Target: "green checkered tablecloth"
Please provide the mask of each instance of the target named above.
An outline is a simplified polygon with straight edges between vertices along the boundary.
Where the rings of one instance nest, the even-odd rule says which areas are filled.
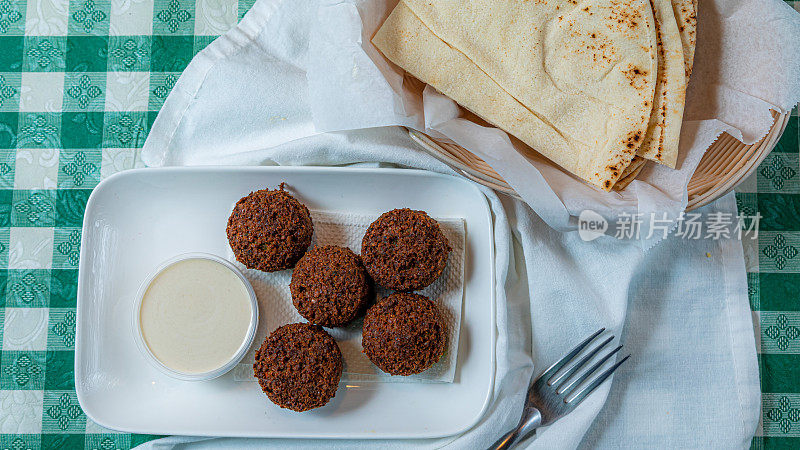
[[[73,371],[77,267],[84,207],[92,189],[103,177],[141,165],[138,154],[157,112],[183,69],[196,53],[239,21],[255,0],[0,0],[0,345],[0,450],[46,448],[122,449],[135,446],[155,437],[114,433],[90,421],[80,409],[75,395]],[[795,112],[777,148],[741,187],[737,199],[743,214],[763,214],[759,240],[745,240],[750,295],[759,352],[763,398],[762,425],[752,443],[755,448],[800,448],[800,215],[800,172],[798,153],[798,118]]]
[[[70,448],[117,449],[132,447],[155,437],[114,433],[91,422],[80,409],[74,389],[74,346],[77,268],[83,211],[91,190],[105,176],[141,165],[137,156],[154,118],[183,69],[197,52],[237,23],[256,0],[0,0],[0,343],[0,449]]]
[[[761,423],[752,442],[752,448],[800,448],[800,166],[798,114],[795,108],[783,136],[773,151],[758,168],[756,172],[737,188],[736,201],[741,214],[753,215],[759,212],[761,216],[758,239],[743,239],[748,281],[748,292],[753,315],[762,393]]]

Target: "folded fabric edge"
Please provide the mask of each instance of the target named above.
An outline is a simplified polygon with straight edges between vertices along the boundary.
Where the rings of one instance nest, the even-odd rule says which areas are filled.
[[[747,296],[746,268],[744,264],[743,246],[740,240],[733,238],[721,242],[723,265],[730,268],[724,272],[725,294],[725,307],[728,318],[731,357],[733,364],[740,409],[739,413],[747,438],[741,443],[741,447],[748,447],[757,428],[761,411],[761,395],[753,320]],[[736,214],[737,210],[735,195],[732,191],[718,201],[719,208]],[[740,274],[744,272],[744,276],[734,276],[734,272]]]
[[[253,41],[255,37],[284,0],[264,1],[256,2],[237,25],[216,39],[194,57],[181,74],[160,110],[151,128],[141,151],[142,160],[146,166],[162,166],[166,164],[166,153],[184,116],[210,71],[220,61],[234,54]]]
[[[756,123],[754,130],[743,130],[723,113],[718,113],[712,118],[693,118],[683,119],[687,122],[711,120],[715,120],[726,126],[721,132],[726,132],[740,142],[746,145],[751,145],[763,139],[770,131],[776,119],[771,113],[786,114],[791,112],[791,108],[787,109],[768,101],[741,91],[727,84],[714,82],[708,83],[707,92],[726,92],[725,97],[735,97],[739,103],[749,103],[751,107],[756,109],[756,113],[750,116],[749,123]],[[692,91],[692,103],[710,101],[705,95]],[[695,111],[686,111],[686,115],[692,116]],[[686,98],[690,98],[688,92]]]

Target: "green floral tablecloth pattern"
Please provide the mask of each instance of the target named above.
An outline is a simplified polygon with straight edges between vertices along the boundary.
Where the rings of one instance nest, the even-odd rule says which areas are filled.
[[[775,149],[758,168],[756,172],[737,188],[737,203],[741,214],[761,214],[759,239],[743,239],[747,271],[749,296],[754,319],[762,395],[761,423],[752,442],[752,448],[777,448],[800,449],[800,159],[798,150],[800,145],[797,110],[794,110],[782,139]],[[800,2],[793,2],[797,8]]]
[[[132,447],[155,437],[114,433],[90,421],[79,406],[74,389],[75,306],[77,271],[83,211],[91,190],[103,177],[141,165],[137,156],[157,112],[182,71],[196,53],[235,24],[255,0],[0,0],[0,344],[0,450],[48,448],[124,449]]]
[[[0,0],[0,346],[0,450],[48,448],[124,449],[151,440],[155,436],[123,434],[104,429],[87,418],[79,406],[74,389],[75,299],[82,216],[90,192],[103,177],[141,165],[138,155],[153,120],[183,69],[197,52],[238,22],[255,0]],[[736,199],[743,214],[762,213],[760,238],[745,242],[750,296],[755,324],[763,393],[762,420],[753,448],[800,448],[800,170],[798,154],[798,118],[795,112],[778,147],[740,188]]]

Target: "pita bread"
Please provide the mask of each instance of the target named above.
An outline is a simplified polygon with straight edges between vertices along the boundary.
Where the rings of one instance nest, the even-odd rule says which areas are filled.
[[[625,169],[619,178],[623,178],[627,176],[638,168],[642,166],[647,161],[642,158],[637,156],[632,160],[631,164],[627,167]]]
[[[636,167],[627,174],[619,179],[615,185],[614,184],[613,190],[618,191],[624,190],[632,181],[634,181],[639,174],[643,169],[647,161],[643,159],[639,159],[640,162],[635,164],[633,162],[630,167],[634,166]]]
[[[687,84],[691,75],[696,42],[697,23],[696,16],[696,0],[672,0],[672,5],[681,39],[684,59],[685,73]]]
[[[442,0],[432,3],[420,0],[408,0],[399,4],[372,40],[387,58],[493,124],[511,133],[546,157],[578,176],[605,190],[610,190],[630,163],[646,132],[655,90],[657,70],[655,23],[647,0],[588,0],[579,4],[576,0],[523,2],[508,0]]]
[[[631,163],[623,172],[619,179],[615,184],[612,189],[616,191],[619,191],[625,188],[637,176],[640,172],[647,160],[646,160],[638,156],[633,159]]]
[[[620,191],[624,189],[638,176],[647,160],[641,157],[637,156],[633,160],[629,166],[624,170],[612,189],[616,191]]]
[[[581,170],[570,166],[571,161],[567,158],[558,159],[560,155],[569,155],[571,149],[580,147],[580,143],[569,140],[550,127],[524,106],[502,89],[489,77],[475,66],[466,56],[450,47],[433,34],[404,4],[400,3],[386,20],[372,41],[389,60],[406,69],[408,73],[428,83],[461,105],[470,105],[469,110],[478,116],[507,131],[524,141],[544,140],[562,151],[556,154],[556,161],[569,170]]]
[[[678,147],[685,99],[686,83],[684,60],[681,41],[671,3],[667,0],[651,0],[656,24],[658,56],[658,75],[653,106],[645,139],[638,151],[637,155],[674,168],[677,162]]]

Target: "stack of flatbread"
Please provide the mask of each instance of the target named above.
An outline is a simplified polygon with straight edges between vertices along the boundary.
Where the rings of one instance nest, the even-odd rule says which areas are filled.
[[[604,190],[623,189],[638,175],[647,160],[675,168],[687,81],[691,73],[696,33],[696,0],[401,0],[371,41],[391,61],[487,121],[513,135],[566,170]]]

